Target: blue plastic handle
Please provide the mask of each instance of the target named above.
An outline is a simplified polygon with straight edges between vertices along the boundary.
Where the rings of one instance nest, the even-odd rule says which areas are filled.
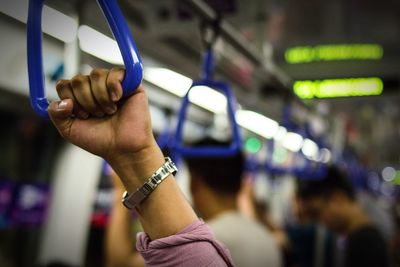
[[[42,53],[42,31],[41,20],[44,0],[30,0],[29,4],[27,28],[27,37],[28,69],[31,104],[34,110],[39,116],[47,117],[48,101],[45,95],[43,64]],[[118,44],[126,68],[126,72],[123,82],[122,80],[123,97],[131,95],[141,83],[143,76],[143,68],[140,56],[129,30],[129,28],[117,3],[116,0],[96,0],[104,14],[114,36]]]
[[[212,74],[214,73],[215,63],[214,59],[214,55],[211,48],[208,48],[205,52],[203,61],[202,71],[202,75],[201,79],[207,81],[212,80]]]
[[[183,98],[178,118],[178,122],[173,145],[174,149],[183,156],[198,157],[210,156],[221,157],[234,155],[240,151],[242,142],[238,125],[235,118],[236,102],[234,97],[229,87],[226,83],[222,82],[206,80],[201,80],[193,83],[191,87]],[[184,123],[186,119],[186,115],[189,104],[189,95],[191,90],[197,86],[206,86],[217,90],[225,94],[227,98],[228,112],[228,116],[230,123],[232,134],[232,141],[230,146],[224,147],[217,147],[213,146],[203,147],[187,147],[183,145],[183,135]]]

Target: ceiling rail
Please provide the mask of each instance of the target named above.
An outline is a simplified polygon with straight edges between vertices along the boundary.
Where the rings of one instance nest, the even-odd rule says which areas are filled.
[[[288,75],[275,65],[275,63],[270,60],[266,63],[265,57],[260,54],[255,47],[255,46],[245,39],[241,33],[235,29],[233,25],[226,21],[223,18],[220,22],[220,35],[236,49],[247,58],[256,66],[262,69],[267,75],[271,75],[281,83],[284,87],[284,88],[289,90],[292,86],[292,80]],[[185,0],[188,4],[195,13],[206,21],[211,23],[218,19],[218,14],[206,3],[202,0]],[[292,92],[291,95],[296,96]]]

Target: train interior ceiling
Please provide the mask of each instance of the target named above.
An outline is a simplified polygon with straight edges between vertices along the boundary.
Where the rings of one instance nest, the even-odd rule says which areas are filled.
[[[360,186],[368,187],[388,207],[400,199],[400,93],[400,2],[395,0],[324,0],[250,0],[118,0],[119,4],[127,20],[144,64],[144,83],[149,99],[154,131],[157,136],[167,131],[173,131],[182,98],[193,81],[201,76],[206,28],[219,34],[212,48],[216,57],[215,79],[226,81],[231,87],[238,102],[236,118],[242,130],[245,152],[260,162],[267,159],[269,140],[276,140],[278,150],[272,152],[271,161],[284,168],[294,164],[298,153],[315,164],[340,163],[355,172],[362,172]],[[4,125],[0,134],[0,145],[3,151],[0,162],[0,266],[40,266],[59,259],[75,266],[102,266],[98,256],[109,202],[112,197],[110,181],[102,161],[64,142],[49,121],[35,115],[30,105],[26,44],[26,24],[28,0],[0,1],[0,119]],[[123,65],[120,53],[97,2],[93,0],[47,1],[43,13],[43,46],[46,92],[50,99],[58,98],[55,89],[56,81],[80,73],[89,74],[93,68],[110,68]],[[189,111],[184,137],[188,143],[207,135],[223,139],[230,138],[229,123],[226,118],[227,99],[220,93],[206,88],[199,88],[189,98],[193,104]],[[259,196],[267,193],[275,221],[283,223],[285,204],[294,188],[286,176],[285,185],[275,188],[259,189]],[[185,168],[177,178],[189,197]],[[59,219],[60,211],[77,219],[66,222]],[[219,13],[218,24],[209,17]],[[30,206],[32,197],[38,201]]]

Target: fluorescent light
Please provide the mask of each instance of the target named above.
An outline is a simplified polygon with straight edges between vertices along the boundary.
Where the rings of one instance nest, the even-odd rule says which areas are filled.
[[[383,180],[387,181],[385,182],[390,182],[394,180],[396,176],[396,170],[392,167],[385,167],[382,171],[382,176]]]
[[[278,141],[282,141],[285,136],[287,132],[286,128],[282,126],[281,125],[278,129],[278,130],[274,136],[274,140]]]
[[[71,42],[75,40],[77,31],[78,25],[76,20],[52,8],[45,5],[43,9],[43,13],[42,26],[43,32],[66,43]],[[0,1],[0,12],[1,12],[21,22],[25,23],[27,22],[28,6],[28,0],[15,0],[13,1]]]
[[[304,155],[308,158],[313,160],[317,160],[318,158],[319,149],[317,144],[313,141],[309,139],[305,139],[301,150]]]
[[[322,148],[319,153],[320,157],[319,155],[319,161],[323,163],[327,163],[331,160],[332,156],[331,151],[326,148]]]
[[[80,47],[83,51],[96,57],[115,65],[124,65],[123,61],[117,42],[111,38],[90,27],[86,25],[81,25],[78,30],[78,35]]]
[[[287,149],[293,152],[298,152],[302,148],[303,140],[302,136],[296,133],[290,132],[288,132],[285,136],[282,141],[282,146]]]
[[[165,90],[166,90],[175,95],[182,97],[185,95],[192,84],[192,79],[173,71],[163,68],[145,68],[144,75],[144,79],[149,82]]]
[[[189,100],[193,103],[214,113],[227,113],[227,100],[225,95],[211,88],[204,86],[197,86],[192,88],[189,94]]]
[[[279,124],[275,121],[265,116],[255,112],[247,110],[238,110],[236,113],[236,119],[238,124],[244,128],[257,134],[265,138],[272,138],[277,132],[279,128]]]
[[[149,82],[177,96],[182,97],[187,93],[193,82],[193,80],[183,75],[168,69],[164,68],[145,68],[144,75],[144,79]],[[190,102],[210,111],[214,113],[226,113],[227,103],[226,97],[221,93],[211,88],[204,86],[196,86],[190,91],[189,98]]]

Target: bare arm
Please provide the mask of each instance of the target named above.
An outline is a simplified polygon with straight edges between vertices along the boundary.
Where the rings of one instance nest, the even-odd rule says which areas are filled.
[[[106,70],[96,69],[88,76],[79,75],[70,80],[60,81],[57,86],[57,92],[62,101],[52,102],[49,107],[49,114],[52,121],[62,136],[70,142],[108,161],[119,177],[128,192],[135,192],[164,162],[164,157],[153,136],[147,98],[143,87],[139,87],[133,95],[120,101],[122,94],[121,81],[124,75],[124,71],[120,69]],[[229,254],[215,239],[209,228],[200,221],[178,187],[174,178],[171,174],[151,193],[149,197],[136,207],[140,221],[147,236],[141,234],[140,243],[140,253],[146,259],[147,266],[233,266]]]
[[[124,76],[124,71],[119,69],[108,70],[94,70],[90,76],[79,75],[70,80],[60,81],[57,86],[57,91],[62,102],[52,102],[49,107],[50,117],[62,136],[76,145],[107,160],[121,179],[128,192],[133,192],[143,184],[164,162],[164,158],[153,136],[147,98],[143,87],[138,88],[132,96],[124,100],[123,105],[116,107],[122,95],[121,81]],[[137,209],[142,226],[151,239],[155,239],[175,234],[194,222],[197,218],[194,212],[183,196],[171,174]]]

